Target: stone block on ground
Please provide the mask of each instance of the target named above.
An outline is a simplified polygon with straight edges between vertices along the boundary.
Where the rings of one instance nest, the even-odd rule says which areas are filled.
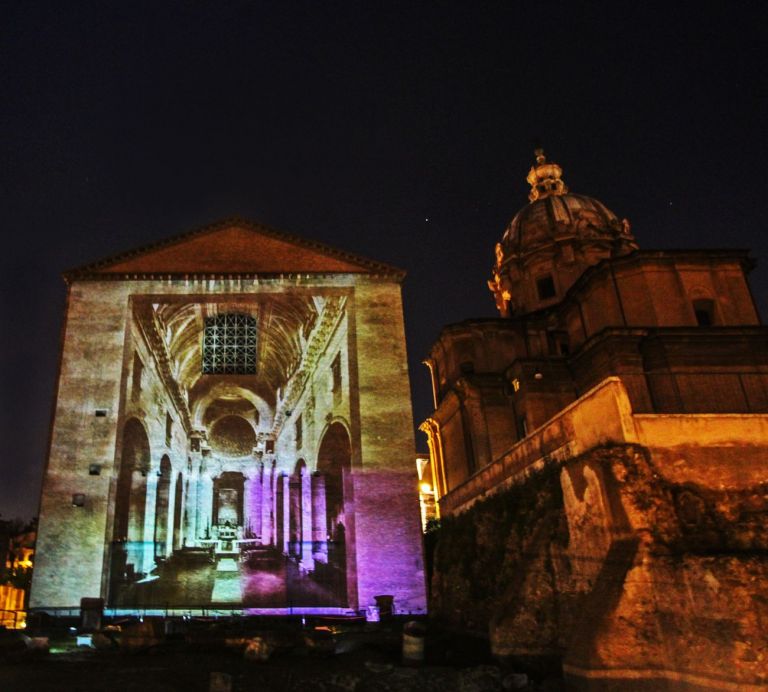
[[[274,652],[274,644],[266,638],[257,636],[250,639],[246,643],[243,655],[246,660],[254,662],[267,662]]]
[[[120,641],[120,647],[127,650],[139,650],[151,648],[157,646],[162,642],[163,638],[158,625],[154,620],[147,619],[143,621],[136,621],[123,626]]]

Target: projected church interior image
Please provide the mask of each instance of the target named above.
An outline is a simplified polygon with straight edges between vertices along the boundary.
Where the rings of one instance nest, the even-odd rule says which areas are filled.
[[[262,297],[249,303],[157,303],[139,297],[133,300],[129,336],[132,354],[124,387],[125,424],[115,502],[110,599],[116,605],[180,602],[191,605],[234,602],[256,607],[272,607],[294,602],[309,605],[346,605],[346,557],[343,477],[351,466],[349,433],[342,422],[326,423],[335,408],[349,408],[344,297],[305,294]],[[298,397],[299,382],[287,387],[292,372],[310,353],[315,361]],[[165,452],[152,464],[152,448]],[[317,459],[304,459],[317,448]]]
[[[412,472],[414,443],[403,328],[399,270],[244,221],[220,223],[149,248],[71,272],[58,393],[41,507],[38,560],[31,601],[37,609],[72,607],[84,597],[103,598],[108,607],[127,611],[151,608],[296,609],[357,610],[373,603],[376,595],[388,595],[403,610],[425,609],[417,491]]]

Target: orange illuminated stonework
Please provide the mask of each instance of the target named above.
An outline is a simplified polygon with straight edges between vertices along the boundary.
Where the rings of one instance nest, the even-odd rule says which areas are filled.
[[[436,616],[488,636],[497,655],[558,657],[572,681],[665,680],[724,689],[745,689],[768,682],[768,560],[768,520],[768,329],[761,324],[746,278],[754,262],[741,250],[640,250],[628,226],[597,200],[568,192],[559,166],[547,162],[540,150],[529,175],[532,201],[515,216],[496,248],[490,287],[501,316],[496,319],[472,319],[445,327],[427,358],[435,394],[435,411],[420,427],[427,435],[443,526],[435,557],[431,609]],[[463,564],[461,536],[475,535],[472,564]],[[464,521],[474,534],[455,530]]]
[[[3,562],[0,566],[0,625],[8,629],[23,629],[26,625],[26,612],[30,581],[34,561],[36,532],[33,524],[7,533],[13,522],[0,522],[0,546],[4,551]]]

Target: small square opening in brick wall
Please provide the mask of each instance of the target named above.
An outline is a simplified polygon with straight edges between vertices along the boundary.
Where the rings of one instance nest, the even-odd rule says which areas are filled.
[[[90,464],[89,467],[89,475],[94,476],[96,476],[100,475],[101,471],[101,465],[99,464]]]
[[[103,409],[99,408],[101,409],[95,409],[94,413],[95,417],[102,418],[107,417],[108,411],[107,409]]]
[[[72,494],[72,506],[77,507],[83,507],[85,504],[85,494],[80,493]]]

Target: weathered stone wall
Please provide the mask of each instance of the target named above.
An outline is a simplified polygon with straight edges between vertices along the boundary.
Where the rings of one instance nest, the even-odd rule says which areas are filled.
[[[396,284],[358,284],[355,290],[354,315],[355,343],[350,345],[350,353],[358,359],[349,368],[357,377],[352,386],[353,395],[358,396],[359,424],[355,426],[360,432],[360,459],[353,458],[357,584],[360,608],[372,604],[384,584],[389,588],[385,593],[395,597],[395,607],[408,611],[424,611],[426,604],[426,590],[421,539],[417,482],[414,467],[415,449],[400,286]]]
[[[552,463],[509,488],[476,503],[461,514],[444,519],[437,542],[431,600],[432,614],[453,626],[489,636],[494,653],[504,657],[552,656],[561,658],[566,673],[573,681],[592,686],[633,680],[725,689],[749,689],[768,681],[768,484],[754,483],[737,488],[722,487],[706,474],[695,480],[670,480],[647,448],[634,444],[600,446],[560,465]]]
[[[575,529],[576,503],[583,512],[604,516],[604,532],[611,533],[611,546],[594,585],[581,602],[582,614],[567,646],[565,671],[593,679],[656,676],[688,684],[724,687],[733,682],[743,689],[768,682],[768,539],[768,484],[758,483],[732,490],[711,475],[701,474],[696,481],[675,482],[646,448],[629,446],[597,450],[565,472],[600,469],[602,483],[593,485],[594,498],[564,502],[572,536],[582,532]],[[595,633],[590,637],[582,636],[585,631]]]
[[[104,563],[111,480],[116,472],[115,460],[118,435],[118,411],[128,304],[128,289],[123,282],[94,282],[71,286],[68,298],[68,310],[63,338],[60,372],[49,455],[41,500],[36,558],[30,601],[30,606],[69,607],[78,606],[80,597],[100,595],[102,589],[102,567]],[[92,462],[102,466],[101,475],[89,476],[89,466]],[[84,494],[84,507],[73,507],[73,494]],[[95,417],[95,409],[106,409],[107,416]]]
[[[443,518],[438,534],[431,584],[430,613],[445,624],[481,636],[491,636],[495,643],[498,638],[496,630],[508,628],[516,654],[550,654],[560,652],[557,630],[559,623],[554,613],[556,584],[551,557],[560,561],[567,544],[567,529],[557,469],[551,468],[530,477],[521,483],[478,502],[461,514]]]

